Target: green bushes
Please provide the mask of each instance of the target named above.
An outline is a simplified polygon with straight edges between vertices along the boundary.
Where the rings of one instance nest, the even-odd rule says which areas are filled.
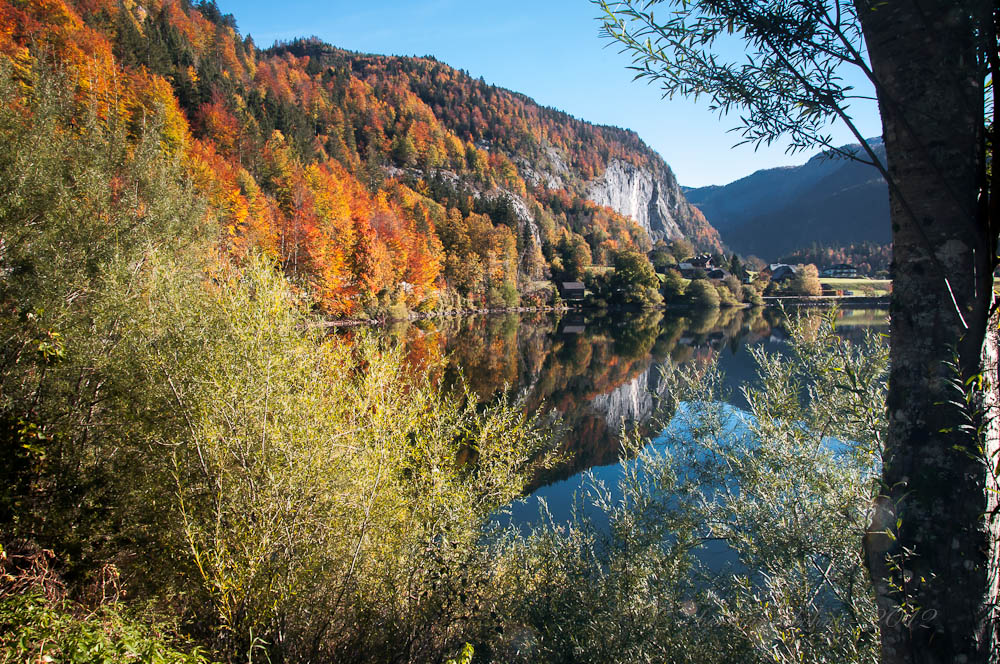
[[[155,664],[200,664],[207,661],[196,648],[188,645],[186,650],[179,649],[171,642],[177,639],[165,635],[166,628],[131,617],[118,606],[102,606],[97,612],[86,612],[63,601],[49,601],[37,592],[0,598],[0,656],[6,661],[78,662],[82,664],[93,662],[125,663],[139,661]]]
[[[665,302],[669,304],[680,302],[684,296],[685,288],[685,281],[678,270],[674,269],[668,267],[665,272],[663,281],[660,288],[660,292]]]
[[[467,635],[483,631],[496,565],[480,542],[482,525],[493,510],[517,496],[548,443],[519,408],[505,401],[481,410],[473,397],[444,389],[406,368],[399,350],[361,335],[350,341],[327,337],[306,312],[307,307],[266,258],[251,255],[239,265],[216,257],[201,224],[206,216],[178,163],[161,153],[155,129],[135,139],[94,116],[69,117],[71,93],[43,78],[28,113],[10,103],[10,81],[0,81],[0,182],[0,229],[4,244],[0,298],[5,345],[0,366],[0,437],[5,463],[0,539],[31,539],[54,551],[71,595],[83,592],[110,562],[120,568],[129,596],[173,612],[224,660],[267,656],[276,661],[439,660],[459,653]],[[42,629],[47,616],[34,604],[17,609],[28,627]]]
[[[685,293],[686,299],[690,305],[701,308],[717,308],[720,303],[719,293],[712,282],[706,279],[694,280],[689,284]]]
[[[719,306],[726,308],[736,307],[740,303],[733,291],[724,283],[714,284],[719,300]]]
[[[487,293],[487,305],[492,308],[517,307],[520,301],[520,297],[515,284],[509,281],[505,281],[498,287],[490,288]]]
[[[7,551],[0,547],[0,661],[89,663],[94,662],[123,663],[139,661],[155,664],[204,664],[209,661],[200,649],[178,635],[177,625],[147,611],[138,612],[127,607],[113,596],[120,590],[114,585],[117,578],[114,568],[106,568],[105,580],[109,583],[93,590],[102,592],[95,606],[89,607],[67,600],[60,580],[50,567],[48,552],[26,549]]]
[[[649,308],[661,305],[664,301],[659,291],[659,280],[649,260],[644,254],[631,250],[624,250],[616,253],[613,271],[601,274],[588,274],[586,280],[587,287],[593,294],[594,300],[605,306],[615,306],[631,308]]]

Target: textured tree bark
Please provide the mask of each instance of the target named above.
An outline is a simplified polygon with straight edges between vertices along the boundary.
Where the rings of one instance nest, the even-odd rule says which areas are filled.
[[[991,320],[995,231],[979,201],[983,180],[983,36],[975,20],[993,12],[989,0],[855,0],[875,73],[887,152],[894,248],[888,436],[884,458],[883,491],[866,542],[869,567],[877,591],[883,662],[997,662],[993,622],[997,593],[992,481],[986,458],[996,462],[996,322]],[[981,375],[990,381],[973,402],[972,424],[982,430],[977,434],[961,429],[970,413],[954,386]]]

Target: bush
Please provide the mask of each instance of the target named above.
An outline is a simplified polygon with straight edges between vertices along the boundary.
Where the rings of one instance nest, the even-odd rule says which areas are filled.
[[[614,264],[614,270],[611,274],[588,276],[587,287],[593,294],[596,301],[611,305],[633,308],[649,308],[661,305],[663,301],[658,289],[660,284],[652,265],[644,254],[629,249],[616,253]]]
[[[440,292],[435,291],[429,294],[417,304],[414,310],[419,313],[424,314],[430,313],[440,308],[441,304],[441,299]]]
[[[719,300],[719,306],[726,308],[731,308],[739,305],[740,303],[731,290],[724,283],[719,283],[714,285],[717,291]]]
[[[389,321],[404,321],[409,319],[410,312],[404,301],[398,301],[386,307],[385,315],[385,319]]]
[[[516,285],[513,283],[508,281],[503,284],[500,289],[502,300],[507,307],[515,307],[519,305],[520,301],[520,297]]]
[[[128,610],[117,604],[102,605],[97,611],[88,611],[65,601],[50,601],[35,590],[25,594],[0,598],[0,624],[3,628],[0,638],[0,658],[4,661],[39,662],[104,662],[124,664],[137,661],[153,664],[200,664],[210,661],[192,644],[180,645],[185,640],[177,636],[172,625],[152,622],[131,616]]]
[[[814,264],[799,265],[795,276],[790,279],[784,290],[788,294],[810,296],[817,296],[821,295],[822,291],[818,276],[818,270]]]
[[[745,291],[747,290],[737,277],[732,274],[725,276],[722,282],[731,293],[738,303],[745,301],[746,297]]]
[[[683,298],[685,291],[685,281],[678,270],[672,269],[667,269],[662,283],[660,289],[661,294],[666,303],[677,302]]]
[[[520,494],[542,441],[528,420],[505,402],[478,412],[475,398],[457,399],[435,387],[426,373],[409,374],[400,351],[361,336],[350,345],[303,334],[302,316],[287,305],[287,290],[280,277],[249,265],[226,275],[213,299],[216,315],[211,318],[218,342],[211,343],[191,325],[185,343],[202,350],[195,366],[172,365],[175,382],[199,381],[185,399],[184,417],[193,426],[173,459],[181,471],[175,484],[183,532],[228,651],[246,652],[259,637],[284,658],[339,660],[359,651],[374,659],[389,659],[398,647],[394,624],[417,630],[409,647],[429,658],[450,646],[450,638],[479,618],[458,594],[473,602],[487,590],[491,562],[478,544],[480,526],[495,508]],[[475,463],[458,463],[465,450],[475,450]],[[153,346],[166,353],[172,344],[161,338]],[[421,602],[410,602],[410,593],[420,593]]]
[[[685,294],[687,303],[695,307],[708,308],[715,308],[719,307],[720,303],[719,293],[712,282],[706,279],[693,280],[688,286]]]
[[[125,663],[139,661],[155,664],[207,664],[208,660],[197,647],[179,635],[176,625],[151,613],[139,614],[114,599],[102,599],[95,609],[66,600],[62,582],[50,568],[51,554],[22,546],[19,550],[6,551],[0,546],[0,662],[102,662]],[[113,568],[108,568],[110,578],[115,579]],[[101,588],[114,592],[117,588]]]
[[[486,306],[493,309],[502,308],[506,306],[503,294],[500,288],[493,287],[488,290],[486,296]]]

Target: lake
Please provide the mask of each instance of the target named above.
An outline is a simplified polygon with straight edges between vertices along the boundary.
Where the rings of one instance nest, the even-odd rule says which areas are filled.
[[[612,486],[619,471],[620,435],[624,427],[637,427],[652,438],[659,434],[649,423],[664,387],[660,372],[665,366],[692,365],[705,367],[716,362],[724,374],[730,403],[736,410],[746,406],[740,388],[755,379],[755,364],[749,348],[758,346],[770,352],[780,352],[787,338],[782,310],[770,307],[754,309],[693,310],[610,313],[512,314],[432,319],[385,328],[386,332],[403,341],[410,361],[419,366],[438,366],[439,378],[453,385],[462,378],[481,403],[496,399],[503,393],[523,399],[524,407],[532,411],[555,411],[561,419],[559,452],[565,459],[533,480],[527,499],[510,505],[510,520],[522,526],[538,520],[540,498],[545,500],[555,522],[568,521],[574,494],[585,484],[587,471]],[[845,308],[837,311],[837,330],[842,336],[859,340],[870,330],[888,331],[886,310]],[[806,317],[823,315],[818,309],[800,310]]]

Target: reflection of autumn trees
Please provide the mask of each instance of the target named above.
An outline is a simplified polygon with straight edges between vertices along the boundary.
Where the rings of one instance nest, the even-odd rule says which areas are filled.
[[[707,367],[723,348],[768,336],[772,325],[759,310],[689,311],[682,316],[672,312],[655,311],[627,316],[587,318],[583,334],[562,334],[560,320],[548,315],[517,316],[513,315],[438,319],[400,328],[393,333],[405,343],[411,360],[426,364],[443,357],[446,363],[439,377],[452,384],[461,377],[476,397],[485,402],[497,397],[505,388],[512,394],[524,395],[526,409],[554,409],[562,417],[566,432],[561,451],[568,461],[537,480],[542,483],[565,477],[592,466],[613,463],[618,459],[620,426],[610,414],[595,406],[594,401],[619,389],[630,390],[637,379],[656,388],[659,365],[693,363]],[[643,420],[629,424],[643,426]]]
[[[711,366],[722,352],[738,352],[741,346],[774,337],[783,338],[781,312],[774,309],[710,309],[679,312],[657,311],[584,319],[584,333],[574,334],[560,333],[565,321],[544,314],[440,318],[394,327],[390,333],[405,344],[410,361],[420,366],[438,366],[438,378],[452,385],[461,377],[477,399],[485,403],[497,398],[506,387],[509,394],[523,396],[526,409],[553,409],[561,416],[565,432],[560,451],[567,461],[536,478],[538,486],[567,477],[590,467],[614,463],[618,460],[620,425],[611,414],[594,404],[619,389],[629,398],[641,397],[644,389],[658,390],[660,365],[690,365],[703,370]],[[884,322],[884,311],[840,311],[838,333],[859,340],[867,331],[868,325]],[[643,418],[625,426],[646,426]]]

